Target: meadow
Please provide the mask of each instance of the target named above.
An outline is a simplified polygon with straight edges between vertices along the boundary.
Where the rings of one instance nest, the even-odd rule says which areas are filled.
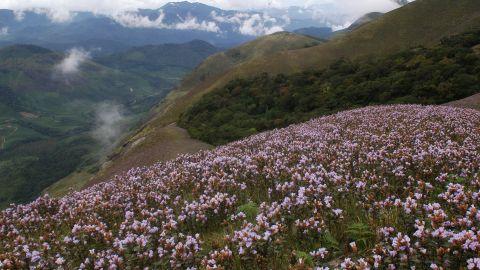
[[[0,213],[0,268],[119,269],[143,268],[164,269],[307,269],[315,267],[321,269],[480,269],[480,240],[478,202],[480,198],[480,111],[440,106],[393,105],[370,107],[344,112],[256,135],[212,150],[179,157],[175,160],[132,170],[111,180],[80,192],[74,192],[60,199],[43,196],[29,204],[12,206]]]

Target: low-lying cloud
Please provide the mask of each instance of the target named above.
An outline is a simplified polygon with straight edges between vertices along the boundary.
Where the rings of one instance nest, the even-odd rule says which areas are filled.
[[[168,24],[164,22],[165,14],[160,10],[157,19],[151,19],[147,16],[142,16],[134,12],[123,12],[112,15],[111,18],[121,25],[125,27],[136,28],[149,28],[166,29],[189,30],[194,30],[211,32],[218,33],[220,32],[220,29],[216,23],[211,21],[199,21],[196,17],[188,16],[187,18],[183,18],[180,22],[172,24]]]
[[[95,128],[92,132],[92,137],[96,140],[101,144],[103,148],[109,150],[115,146],[122,134],[126,127],[126,119],[127,119],[125,111],[122,105],[106,102],[99,105],[95,112]]]
[[[67,23],[73,20],[77,13],[69,10],[68,9],[56,8],[39,8],[29,7],[31,8],[18,9],[14,10],[15,19],[18,21],[22,21],[25,17],[25,13],[27,12],[31,12],[42,15],[45,15],[51,22],[56,23]]]
[[[61,73],[63,75],[73,75],[77,74],[80,70],[81,65],[85,62],[90,58],[90,53],[80,48],[74,48],[70,50],[69,49],[68,53],[64,59],[58,64],[57,64],[55,68],[57,72]]]
[[[7,36],[9,33],[9,28],[7,27],[1,27],[0,30],[0,37],[5,36]]]
[[[164,22],[165,18],[165,14],[160,10],[156,19],[152,19],[147,16],[142,16],[135,12],[123,12],[110,16],[113,20],[125,27],[136,28],[148,28],[205,31],[222,34],[219,24],[234,24],[234,30],[243,35],[258,36],[275,33],[284,30],[284,26],[288,23],[288,18],[280,22],[275,18],[263,13],[254,13],[240,12],[228,15],[223,15],[213,12],[210,16],[210,20],[205,20],[201,21],[195,17],[189,15],[185,18],[179,18],[180,22],[168,24]]]
[[[135,12],[123,12],[110,16],[113,20],[125,27],[136,28],[150,28],[165,29],[188,30],[194,30],[212,32],[222,34],[219,24],[232,24],[234,27],[234,31],[244,35],[258,36],[275,33],[284,30],[284,28],[289,22],[289,18],[283,18],[281,21],[264,13],[259,13],[237,12],[232,14],[224,15],[213,12],[210,15],[208,20],[201,21],[197,18],[189,15],[185,18],[179,18],[179,22],[169,24],[165,23],[165,16],[164,11],[160,10],[157,17],[153,19],[147,16],[142,16]]]

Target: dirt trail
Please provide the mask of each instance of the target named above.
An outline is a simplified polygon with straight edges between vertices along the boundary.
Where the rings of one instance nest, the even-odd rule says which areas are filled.
[[[446,105],[457,107],[466,108],[468,108],[480,110],[480,93],[477,94],[461,100],[455,101],[445,104]]]

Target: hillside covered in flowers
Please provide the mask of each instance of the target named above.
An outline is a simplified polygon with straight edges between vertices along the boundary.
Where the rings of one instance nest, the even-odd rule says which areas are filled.
[[[369,107],[312,120],[306,123],[264,133],[213,150],[180,157],[173,161],[131,171],[110,181],[59,199],[44,196],[30,204],[14,206],[0,213],[0,269],[75,269],[260,269],[406,269],[480,269],[480,111],[436,106],[398,105],[393,106]]]

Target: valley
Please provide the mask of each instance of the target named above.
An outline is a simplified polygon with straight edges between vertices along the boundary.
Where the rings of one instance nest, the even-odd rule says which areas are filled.
[[[35,198],[46,188],[57,181],[75,172],[84,170],[92,174],[96,172],[119,140],[148,116],[149,109],[163,98],[180,80],[182,76],[209,55],[219,50],[206,42],[198,42],[187,44],[169,45],[168,53],[172,58],[122,58],[119,54],[115,57],[121,60],[114,64],[109,62],[90,58],[86,53],[80,58],[82,51],[73,51],[66,55],[31,45],[16,45],[0,49],[0,93],[1,123],[0,182],[3,187],[0,191],[0,208],[12,202],[26,202]],[[180,63],[175,60],[179,54],[185,55],[188,51],[189,59]],[[135,48],[126,52],[131,56],[144,48]],[[61,64],[69,64],[73,70],[60,70]],[[67,61],[77,61],[78,67]],[[144,69],[138,69],[135,65],[141,65]]]

